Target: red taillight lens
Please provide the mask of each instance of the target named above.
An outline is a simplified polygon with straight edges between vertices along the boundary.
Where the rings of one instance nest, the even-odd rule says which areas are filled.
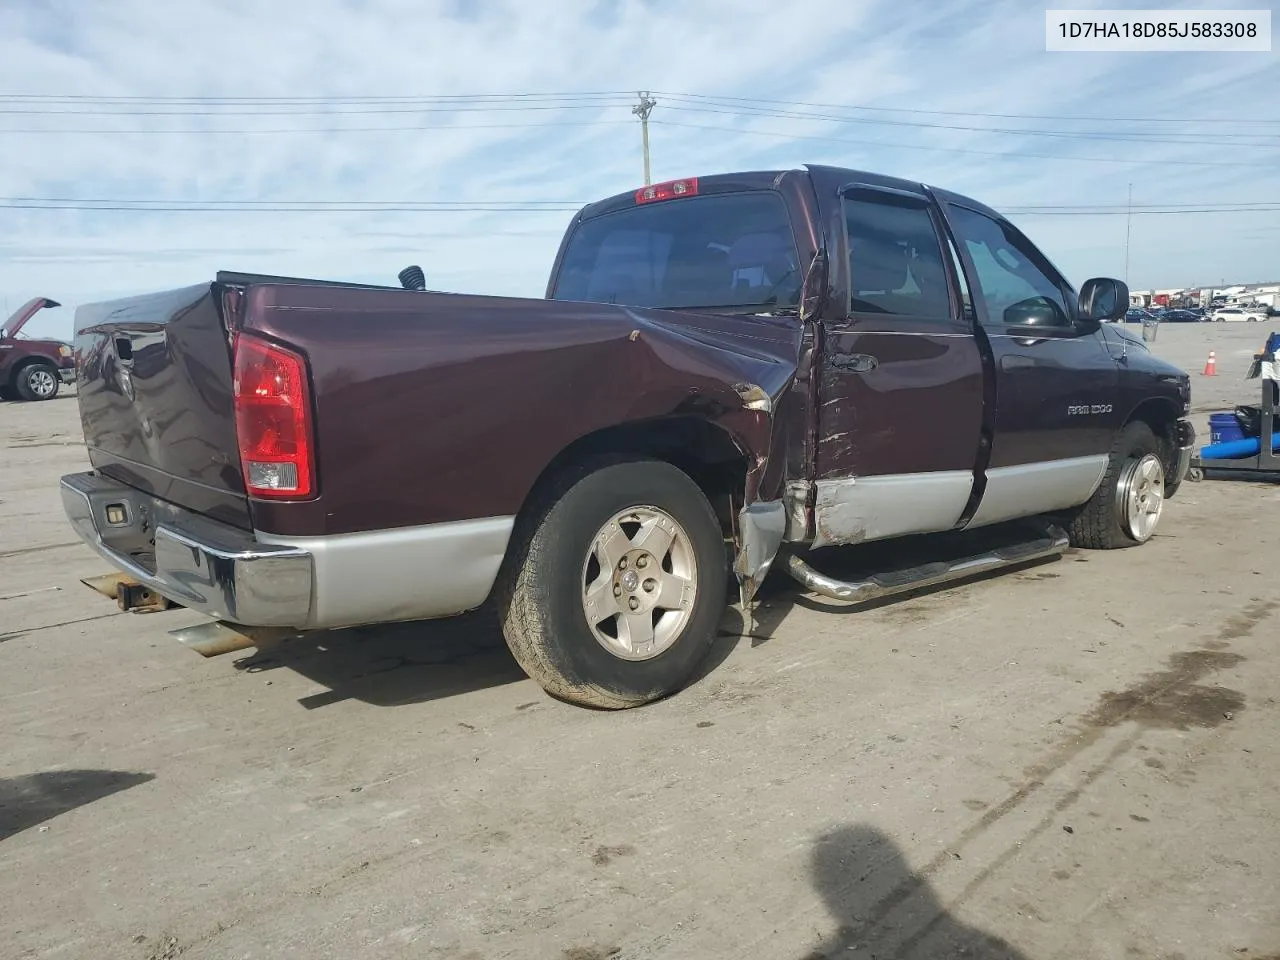
[[[254,497],[297,499],[309,497],[314,493],[314,469],[312,419],[306,360],[296,352],[250,335],[240,334],[234,344],[234,400],[237,438],[247,492]]]
[[[635,203],[641,204],[687,196],[698,195],[698,178],[688,178],[647,186],[637,191],[635,195]]]

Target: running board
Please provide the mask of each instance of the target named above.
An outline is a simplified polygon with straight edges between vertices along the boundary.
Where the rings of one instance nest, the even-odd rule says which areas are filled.
[[[988,552],[950,562],[941,561],[872,576],[862,581],[840,581],[820,573],[794,553],[787,556],[787,572],[808,589],[827,598],[856,603],[860,603],[975,576],[1004,568],[1061,555],[1069,548],[1069,538],[1061,528],[1050,526],[1045,537],[1003,547]]]

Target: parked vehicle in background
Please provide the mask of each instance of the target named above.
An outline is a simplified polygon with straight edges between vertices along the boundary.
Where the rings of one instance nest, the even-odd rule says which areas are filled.
[[[142,588],[220,620],[255,627],[318,629],[453,615],[493,600],[509,646],[523,669],[556,697],[616,709],[655,700],[688,684],[715,641],[732,575],[746,607],[774,563],[813,592],[842,601],[864,601],[1083,548],[1112,549],[1147,543],[1191,462],[1190,379],[1120,325],[1129,293],[1122,281],[1095,277],[1076,289],[1012,222],[978,201],[916,182],[825,166],[729,174],[657,184],[589,204],[568,225],[543,300],[489,297],[235,274],[177,290],[76,311],[79,403],[91,471],[62,477],[62,500],[76,533]],[[988,528],[978,553],[843,582],[818,571],[824,547]]]
[[[1145,322],[1158,321],[1159,317],[1147,309],[1141,308],[1131,308],[1126,311],[1124,318],[1124,322],[1129,323],[1140,323]]]
[[[1211,317],[1214,322],[1227,322],[1238,321],[1259,322],[1267,319],[1267,314],[1263,310],[1232,306],[1234,307],[1225,307],[1215,310]]]
[[[1190,310],[1176,309],[1170,309],[1162,313],[1160,317],[1161,323],[1200,323],[1202,318]]]
[[[60,303],[44,297],[37,297],[27,302],[14,313],[0,330],[0,399],[34,401],[53,399],[58,395],[60,384],[73,382],[75,364],[72,347],[67,343],[53,339],[31,338],[22,333],[23,328],[32,317],[42,309],[59,307]]]

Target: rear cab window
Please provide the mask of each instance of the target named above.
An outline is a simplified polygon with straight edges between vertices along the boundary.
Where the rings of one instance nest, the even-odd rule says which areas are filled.
[[[770,309],[795,307],[799,301],[802,278],[792,225],[783,198],[775,191],[761,190],[700,196],[655,202],[600,215],[579,224],[568,242],[551,298],[669,309],[691,308]]]

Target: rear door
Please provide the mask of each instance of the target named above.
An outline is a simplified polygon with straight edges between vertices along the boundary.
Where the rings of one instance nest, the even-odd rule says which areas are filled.
[[[1116,403],[1120,371],[1099,331],[1083,332],[1076,326],[1076,294],[1067,281],[1026,237],[997,214],[961,197],[938,191],[971,287],[976,315],[991,348],[995,379],[993,437],[981,505],[967,525],[976,526],[1063,509],[1081,503],[1091,495],[1106,469],[1109,450],[1123,414]]]
[[[859,182],[831,185],[814,176],[821,203],[833,205],[830,221],[839,223],[832,274],[832,295],[824,326],[816,456],[815,545],[855,542],[952,529],[963,516],[974,486],[974,470],[981,444],[984,382],[981,356],[942,244],[939,214],[922,187],[861,174]]]
[[[78,399],[89,458],[93,466],[105,475],[170,502],[244,528],[251,527],[235,432],[230,345],[220,310],[221,286],[205,284],[148,296],[81,307],[76,314],[77,335]]]

